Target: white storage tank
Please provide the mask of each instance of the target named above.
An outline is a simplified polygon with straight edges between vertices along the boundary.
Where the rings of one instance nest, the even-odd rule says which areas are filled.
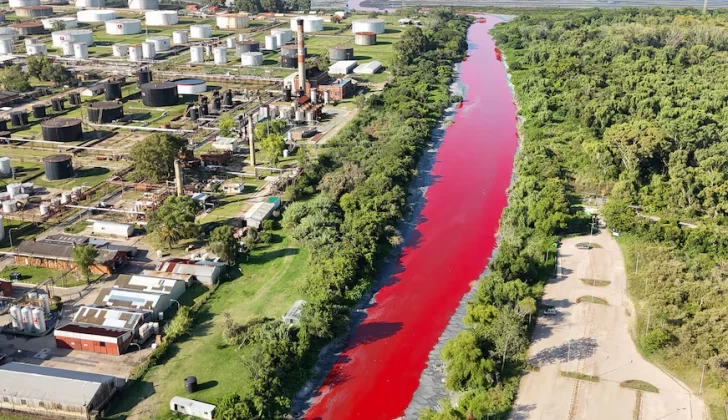
[[[195,45],[190,47],[190,63],[203,63],[204,61],[204,47],[199,45]]]
[[[118,57],[125,57],[128,55],[129,47],[127,44],[113,44],[112,48],[113,56]]]
[[[290,20],[290,29],[295,32],[297,29],[297,19],[304,19],[304,32],[307,33],[318,32],[323,30],[323,18],[318,17],[314,16],[306,16],[302,17],[295,17]]]
[[[28,332],[32,330],[33,326],[32,317],[32,311],[30,307],[24,306],[21,310],[21,322],[24,330]]]
[[[60,17],[46,18],[41,20],[45,30],[52,30],[53,23],[57,21],[62,22],[65,28],[63,29],[70,29],[78,27],[78,22],[77,18],[69,16],[64,16]]]
[[[151,42],[155,48],[155,52],[167,51],[171,48],[170,41],[170,37],[166,36],[154,36],[146,38],[146,42]]]
[[[234,37],[231,37],[226,39],[226,47],[229,49],[234,49],[236,44],[235,44],[236,42]]]
[[[27,55],[47,55],[47,48],[45,44],[42,44],[39,43],[35,44],[31,44],[27,46],[26,45],[26,49]]]
[[[131,45],[128,47],[129,57],[129,61],[140,61],[142,58],[142,46],[137,44],[138,45]]]
[[[128,5],[129,9],[136,10],[159,10],[159,0],[129,0]]]
[[[62,55],[65,56],[73,56],[74,54],[74,43],[70,41],[64,41],[61,46],[62,50]]]
[[[47,294],[41,294],[40,293],[39,298],[42,303],[44,313],[49,314],[50,312],[50,302],[49,295]]]
[[[32,6],[36,6],[40,5],[40,0],[10,0],[9,2],[9,6],[10,8],[14,8]]]
[[[151,11],[145,13],[145,18],[147,26],[168,26],[176,24],[179,22],[179,17],[176,11]]]
[[[277,50],[279,46],[278,47],[277,39],[275,36],[271,35],[266,35],[265,38],[265,49],[268,50]]]
[[[27,38],[24,40],[24,44],[26,48],[31,45],[34,44],[38,43],[40,41],[36,38]]]
[[[9,157],[0,157],[0,174],[4,176],[8,176],[11,175],[11,171],[12,171]]]
[[[34,308],[31,313],[32,315],[33,326],[34,330],[38,333],[42,333],[46,331],[46,327],[44,310],[38,308]]]
[[[110,20],[116,19],[116,15],[115,11],[111,10],[82,10],[77,12],[77,21],[80,22],[85,23],[104,22]]]
[[[20,307],[16,305],[12,305],[10,308],[9,313],[11,320],[13,328],[18,329],[23,329],[23,324],[22,320],[21,309]]]
[[[183,44],[187,44],[189,41],[189,32],[187,31],[174,31],[172,35],[173,44],[178,45]]]
[[[385,31],[385,21],[381,19],[360,19],[352,21],[352,33],[356,34],[360,32],[374,32],[377,34],[383,34]]]
[[[138,19],[113,19],[105,22],[106,33],[110,35],[129,35],[141,33],[142,28],[141,25],[141,21]]]
[[[2,202],[2,205],[3,213],[12,213],[16,211],[17,207],[17,203],[16,201],[11,199],[12,200],[7,200]]]
[[[106,7],[106,3],[105,0],[76,0],[75,5],[75,7],[79,9],[92,8],[101,8]]]
[[[156,51],[154,43],[150,42],[143,42],[142,45],[142,55],[144,59],[153,59],[156,55]]]
[[[292,41],[293,37],[293,31],[289,29],[277,28],[271,30],[271,35],[278,36],[286,43]]]
[[[15,29],[7,27],[0,27],[0,39],[17,39],[19,36],[19,32]]]
[[[32,194],[34,189],[34,184],[29,182],[27,182],[21,184],[21,193],[24,194]]]
[[[13,54],[13,40],[11,39],[0,39],[0,54]]]
[[[224,14],[216,16],[216,24],[219,29],[242,29],[248,27],[248,16],[244,14]]]
[[[187,78],[185,79],[179,79],[173,80],[177,85],[177,90],[180,95],[196,95],[207,92],[207,85],[205,80],[192,78]]]
[[[205,39],[210,38],[212,33],[210,25],[203,24],[205,25],[190,25],[190,38],[195,39]]]
[[[227,48],[225,47],[217,47],[213,48],[213,55],[215,64],[226,64],[227,62]]]
[[[14,198],[17,195],[22,193],[22,184],[18,183],[10,183],[12,184],[7,184],[6,189],[7,187],[7,191],[10,195],[10,198]]]
[[[54,32],[51,34],[53,47],[57,48],[61,47],[64,42],[81,42],[85,43],[89,46],[93,45],[94,42],[93,37],[93,31],[86,29],[69,29],[71,30],[66,30]]]
[[[263,63],[263,54],[260,52],[249,52],[245,53],[241,53],[241,66],[261,66]]]
[[[74,58],[79,59],[87,59],[88,57],[88,46],[86,43],[80,42],[76,42],[78,43],[74,43]]]
[[[40,203],[39,209],[40,215],[43,216],[48,215],[50,210],[50,205],[46,203],[42,203],[41,205]]]

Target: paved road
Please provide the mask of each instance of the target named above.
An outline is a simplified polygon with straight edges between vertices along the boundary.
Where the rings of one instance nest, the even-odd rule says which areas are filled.
[[[529,352],[531,363],[540,367],[540,371],[527,373],[522,380],[516,405],[510,419],[515,420],[583,420],[632,419],[637,402],[637,392],[620,387],[621,382],[632,379],[643,380],[659,388],[659,393],[642,393],[639,420],[702,420],[704,413],[703,401],[690,394],[686,387],[643,359],[638,353],[629,333],[633,312],[631,303],[625,294],[626,278],[623,256],[615,240],[606,231],[590,239],[598,245],[589,251],[576,249],[576,243],[589,241],[589,237],[570,238],[563,242],[560,252],[560,269],[545,289],[544,304],[556,307],[557,315],[539,317]],[[561,370],[578,372],[600,377],[599,383],[572,380],[558,375]],[[608,305],[575,302],[578,297],[592,295],[607,299]],[[581,279],[606,280],[612,282],[604,288],[584,284]]]

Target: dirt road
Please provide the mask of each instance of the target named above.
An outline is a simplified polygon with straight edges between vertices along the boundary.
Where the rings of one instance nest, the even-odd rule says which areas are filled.
[[[540,315],[529,352],[530,362],[540,368],[538,372],[529,372],[522,380],[517,401],[511,416],[512,420],[540,419],[559,420],[602,420],[625,419],[654,420],[703,420],[704,404],[681,383],[643,359],[637,350],[630,335],[629,328],[633,314],[632,307],[626,295],[626,275],[622,253],[615,240],[607,232],[595,236],[571,238],[564,241],[560,248],[558,275],[546,286],[543,304],[556,307],[556,315]],[[660,393],[643,392],[640,397],[636,391],[619,385],[626,380],[641,380],[657,387]],[[576,372],[599,378],[597,383],[560,376],[560,371]],[[590,295],[605,299],[608,305],[582,302],[577,304],[577,298]],[[590,250],[577,249],[576,245],[591,241],[595,244]]]

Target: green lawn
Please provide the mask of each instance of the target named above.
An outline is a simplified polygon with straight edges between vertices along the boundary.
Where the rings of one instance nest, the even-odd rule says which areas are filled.
[[[37,267],[15,266],[9,266],[0,271],[0,278],[6,279],[10,279],[10,273],[17,270],[21,275],[20,282],[27,283],[37,284],[49,278],[55,278],[61,275],[61,271],[47,268]]]
[[[257,187],[245,184],[244,194],[230,195],[219,198],[219,205],[215,209],[200,220],[201,224],[230,219],[239,215],[244,201],[249,198],[249,194],[255,191]]]
[[[17,246],[22,240],[30,240],[42,232],[49,228],[49,226],[44,224],[39,224],[4,218],[3,220],[3,224],[5,231],[5,235],[4,239],[0,240],[0,250],[5,251],[11,251],[10,240],[11,238],[13,242],[13,246]]]
[[[249,260],[241,264],[242,274],[234,280],[221,284],[213,296],[199,313],[191,336],[180,343],[173,345],[170,351],[171,358],[163,364],[152,368],[141,381],[130,388],[107,411],[107,419],[123,419],[130,414],[134,406],[147,396],[151,400],[142,402],[144,412],[157,414],[157,419],[173,418],[168,406],[169,399],[176,395],[185,395],[183,379],[188,376],[196,376],[202,389],[189,397],[203,401],[213,401],[233,391],[243,393],[251,380],[240,359],[250,349],[225,346],[221,339],[223,314],[228,313],[236,322],[243,322],[255,316],[280,317],[288,310],[294,301],[307,298],[299,290],[307,265],[307,251],[292,244],[283,231],[276,231],[276,242],[253,252]]]
[[[68,179],[53,181],[46,180],[44,177],[35,178],[33,181],[35,185],[44,187],[64,189],[69,189],[73,187],[80,186],[92,187],[106,180],[112,175],[112,171],[110,169],[101,167],[93,167],[87,168],[85,167],[75,168],[75,177]]]
[[[89,226],[91,226],[91,222],[85,220],[81,220],[68,227],[64,228],[64,232],[72,234],[78,234],[83,231]]]

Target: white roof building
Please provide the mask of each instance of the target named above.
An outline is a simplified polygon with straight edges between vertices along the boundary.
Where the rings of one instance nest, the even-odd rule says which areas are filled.
[[[169,278],[155,277],[143,275],[120,275],[113,287],[120,289],[139,291],[150,293],[154,293],[168,295],[172,299],[177,299],[183,294],[186,289],[185,282],[178,280]]]
[[[193,276],[189,274],[180,274],[168,272],[153,270],[143,270],[141,274],[146,276],[166,278],[183,281],[188,285],[192,285]]]
[[[357,60],[341,60],[331,65],[328,70],[329,74],[334,74],[345,75],[351,73],[353,69],[357,67]]]
[[[111,288],[102,290],[95,303],[98,305],[103,305],[115,308],[124,308],[145,311],[150,311],[155,314],[165,311],[171,304],[169,295],[167,295],[114,288]]]
[[[382,63],[378,61],[374,61],[366,63],[357,66],[353,71],[354,74],[374,74],[378,72],[382,69]]]
[[[216,406],[211,404],[206,403],[181,397],[175,395],[170,402],[170,408],[172,411],[208,420],[212,420],[214,417]]]
[[[144,313],[136,312],[119,308],[107,308],[99,307],[83,306],[74,314],[73,322],[79,324],[86,324],[98,326],[136,331],[140,325],[144,322]]]
[[[201,262],[190,264],[182,262],[172,261],[165,261],[158,267],[158,271],[168,272],[170,273],[192,275],[195,280],[204,285],[216,284],[223,270],[223,266],[213,265],[206,265]]]
[[[263,220],[267,219],[272,213],[276,207],[276,203],[264,202],[258,202],[253,205],[245,214],[243,218],[246,222],[247,226],[251,226],[257,228],[259,228]]]
[[[114,222],[110,221],[102,220],[93,220],[93,234],[107,235],[119,237],[128,238],[133,235],[134,227],[133,225]]]

